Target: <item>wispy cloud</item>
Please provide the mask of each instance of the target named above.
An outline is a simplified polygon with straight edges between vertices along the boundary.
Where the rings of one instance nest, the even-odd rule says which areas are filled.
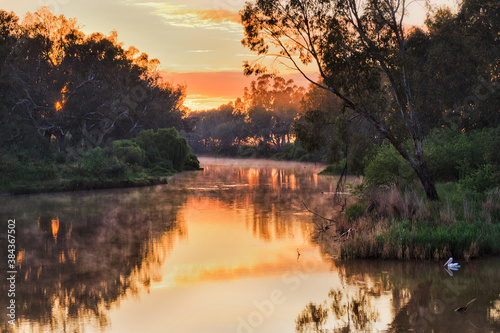
[[[133,3],[133,5],[148,8],[155,14],[163,18],[166,24],[182,27],[193,28],[213,29],[220,30],[241,30],[239,13],[226,9],[215,10],[213,9],[193,9],[185,5],[173,4],[154,2],[145,2],[143,3]]]
[[[213,52],[213,50],[190,50],[187,52],[192,53],[206,53]]]

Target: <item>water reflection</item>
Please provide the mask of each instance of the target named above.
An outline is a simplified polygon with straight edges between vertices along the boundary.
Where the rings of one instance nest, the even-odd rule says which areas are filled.
[[[160,267],[175,239],[184,237],[184,226],[176,217],[179,206],[187,199],[185,194],[164,200],[152,189],[140,191],[111,191],[91,193],[63,194],[7,198],[2,200],[1,218],[16,218],[17,275],[16,290],[17,325],[20,331],[54,332],[63,328],[69,331],[85,331],[87,325],[102,329],[110,325],[106,312],[112,304],[129,294],[137,294],[140,288],[149,288],[152,282],[161,280]],[[158,243],[158,235],[164,235],[166,247]],[[6,295],[6,285],[2,283],[1,295]],[[6,241],[2,239],[0,246],[6,248]],[[3,316],[0,323],[7,329]],[[7,305],[2,297],[1,308]],[[150,200],[151,196],[156,197],[154,201]],[[3,265],[2,271],[7,271]]]
[[[327,233],[313,239],[315,217],[301,203],[324,216],[332,217],[334,206],[333,197],[323,193],[335,191],[336,182],[334,178],[315,175],[322,167],[308,164],[202,159],[203,171],[175,175],[167,185],[149,188],[0,198],[0,219],[16,218],[18,275],[16,295],[18,332],[156,332],[207,333],[234,332],[238,333],[313,332],[399,332],[500,331],[500,260],[492,259],[463,263],[461,269],[451,278],[437,262],[337,261],[338,243],[332,243]],[[463,314],[453,311],[474,298],[478,298]],[[5,258],[6,238],[0,237],[1,258]],[[0,324],[5,331],[9,329],[2,313]],[[6,295],[7,285],[2,280],[0,294]],[[6,299],[0,296],[0,309],[7,306]],[[6,261],[1,259],[0,270],[6,272]]]

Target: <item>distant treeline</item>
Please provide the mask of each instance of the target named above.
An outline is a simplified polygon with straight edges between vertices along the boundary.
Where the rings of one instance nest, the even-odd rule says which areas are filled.
[[[212,110],[190,113],[186,119],[186,126],[190,131],[184,134],[187,138],[190,145],[196,153],[202,154],[243,157],[273,157],[279,159],[310,160],[318,156],[311,155],[299,145],[294,144],[295,138],[294,123],[301,111],[301,102],[305,94],[305,89],[296,85],[293,80],[286,80],[282,77],[269,75],[262,75],[252,82],[249,88],[245,88],[243,98],[239,98],[235,101]]]

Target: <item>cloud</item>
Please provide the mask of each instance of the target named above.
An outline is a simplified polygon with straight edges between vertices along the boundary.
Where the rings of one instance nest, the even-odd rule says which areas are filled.
[[[216,22],[216,23],[227,22],[242,23],[240,18],[239,13],[228,10],[193,10],[192,12],[197,14],[200,18],[204,20],[208,20]]]
[[[240,18],[238,12],[226,9],[214,10],[216,9],[193,9],[185,5],[154,2],[147,2],[143,3],[133,3],[134,6],[138,6],[150,9],[154,14],[163,18],[165,23],[174,26],[190,28],[197,28],[223,30],[236,31],[241,31]]]

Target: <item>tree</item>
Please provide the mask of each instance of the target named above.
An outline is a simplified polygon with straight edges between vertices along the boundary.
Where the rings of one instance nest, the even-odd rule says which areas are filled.
[[[300,102],[304,95],[304,88],[296,85],[293,80],[286,80],[282,77],[264,74],[251,82],[250,87],[244,89],[244,99],[247,104],[249,119],[254,136],[260,137],[265,146],[271,141],[278,150],[282,150],[285,143],[290,142],[293,134],[293,122],[299,113],[300,107]]]
[[[418,119],[408,70],[405,45],[406,35],[403,25],[403,19],[408,10],[406,0],[369,0],[365,1],[347,0],[326,1],[322,0],[257,0],[254,4],[247,2],[241,16],[245,31],[244,45],[261,55],[271,55],[280,60],[288,61],[288,65],[299,71],[313,84],[334,94],[341,99],[346,109],[362,117],[376,128],[381,135],[390,142],[402,157],[409,163],[421,182],[429,199],[437,200],[438,196],[433,179],[426,162],[423,149],[423,133]],[[322,82],[316,82],[309,77],[302,65],[316,63]],[[245,73],[261,72],[265,69],[262,62],[245,63]],[[413,144],[411,152],[404,148],[403,142],[409,138]]]
[[[378,135],[371,125],[362,118],[344,111],[342,104],[335,95],[312,84],[301,102],[301,115],[294,121],[294,130],[297,139],[303,147],[310,152],[319,151],[327,163],[341,165],[349,174],[362,174],[367,162],[366,156],[370,154],[378,140]]]
[[[13,14],[0,11],[0,67],[1,73],[0,90],[1,102],[0,127],[16,129],[2,132],[1,142],[31,148],[37,142],[49,147],[53,141],[60,152],[70,145],[87,149],[96,147],[116,139],[126,139],[136,136],[140,130],[174,126],[181,129],[183,113],[181,106],[185,92],[182,87],[175,87],[162,81],[158,72],[159,61],[131,47],[126,51],[118,41],[117,33],[113,32],[108,36],[98,33],[86,36],[80,29],[75,19],[67,19],[64,15],[56,16],[45,6],[34,13],[28,13],[20,25]]]
[[[416,105],[419,110],[419,119],[426,134],[433,128],[454,123],[461,129],[468,130],[500,126],[500,99],[497,91],[499,82],[498,72],[500,47],[500,8],[496,1],[486,1],[463,1],[456,15],[447,8],[441,8],[432,13],[426,21],[426,31],[415,29],[408,35],[406,46]]]

